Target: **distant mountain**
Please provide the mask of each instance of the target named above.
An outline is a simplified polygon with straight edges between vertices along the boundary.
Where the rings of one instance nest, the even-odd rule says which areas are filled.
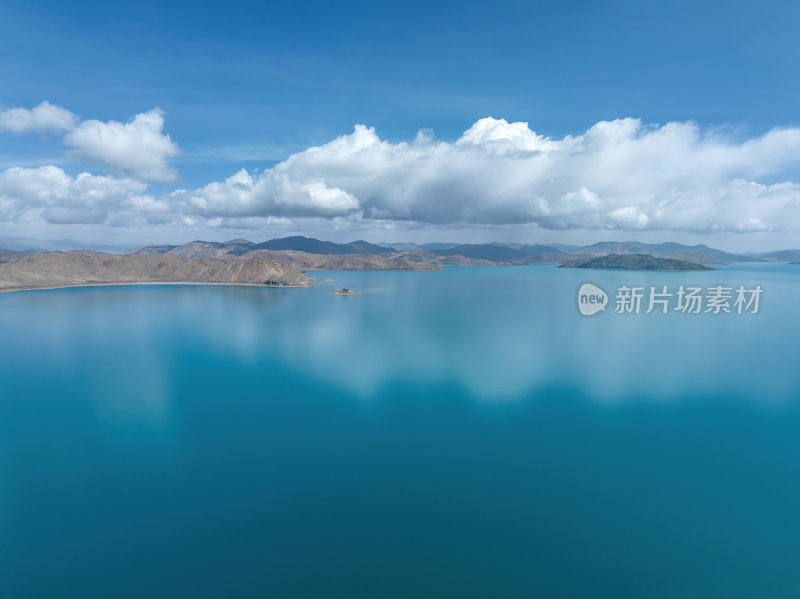
[[[448,249],[462,244],[456,243],[447,243],[433,242],[419,245],[419,248],[432,252],[437,250]]]
[[[405,259],[402,254],[391,256],[378,256],[370,254],[347,254],[343,255],[327,254],[318,254],[289,250],[253,250],[242,258],[261,256],[277,262],[289,268],[301,270],[441,270],[438,265],[426,262],[416,262]]]
[[[555,245],[532,244],[533,245],[518,243],[510,243],[492,242],[488,245],[492,245],[506,247],[521,251],[530,255],[553,254],[567,253]]]
[[[464,244],[445,249],[429,250],[433,253],[444,256],[463,256],[467,258],[479,259],[497,263],[512,264],[528,264],[535,261],[532,257],[550,254],[564,254],[561,250],[547,246],[521,246],[525,249],[517,249],[503,245],[491,244]]]
[[[78,251],[87,249],[104,253],[121,254],[130,250],[132,244],[94,243],[71,239],[59,239],[52,242],[52,244],[47,244],[44,249],[48,251]]]
[[[273,239],[265,242],[252,245],[252,249],[285,250],[293,250],[316,254],[333,255],[341,255],[362,253],[380,255],[393,252],[393,248],[382,247],[362,240],[342,244],[300,236],[292,236],[283,238]]]
[[[381,253],[385,254],[387,250],[392,251],[397,251],[392,246],[381,246],[367,242],[363,240],[358,240],[344,244],[343,245],[352,249],[350,253],[361,253],[381,255]]]
[[[14,237],[8,238],[0,238],[0,247],[31,253],[37,253],[69,251],[86,249],[108,253],[123,253],[129,250],[132,245],[126,245],[103,243],[96,243],[67,239],[49,240]]]
[[[463,256],[469,259],[477,259],[499,264],[557,263],[569,258],[578,259],[584,256],[605,256],[611,254],[640,254],[663,258],[667,257],[702,264],[725,264],[731,262],[762,261],[757,257],[741,254],[734,254],[715,249],[702,244],[692,246],[671,242],[652,244],[637,242],[602,242],[582,247],[562,244],[539,244],[503,243],[496,242],[485,244],[426,244],[422,246],[430,252],[444,256]]]
[[[612,254],[627,255],[645,255],[707,265],[726,264],[732,262],[771,261],[800,261],[800,250],[786,250],[761,254],[735,254],[712,248],[703,244],[689,245],[673,242],[651,244],[633,241],[619,242],[602,242],[582,247],[555,243],[544,244],[504,243],[499,242],[468,244],[446,243],[428,243],[420,245],[413,243],[375,243],[359,240],[348,243],[339,243],[302,236],[290,236],[257,243],[241,238],[220,242],[194,241],[180,245],[156,245],[140,247],[130,251],[128,255],[170,255],[191,258],[226,259],[245,259],[259,254],[294,267],[310,269],[423,269],[425,264],[438,266],[556,264]],[[324,259],[332,256],[347,256],[347,259],[338,260]]]
[[[249,284],[273,286],[310,286],[311,279],[274,261],[259,257],[243,260],[192,259],[178,256],[156,255],[135,255],[121,256],[87,252],[70,252],[28,255],[0,264],[0,289],[28,289],[96,284],[125,283],[216,283]]]
[[[217,258],[226,257],[240,247],[236,244],[232,245],[216,242],[195,241],[180,245],[160,245],[139,247],[134,249],[127,253],[127,255],[174,255],[195,258]]]
[[[348,255],[330,255],[326,256],[326,260],[317,265],[314,269],[323,270],[416,270],[441,270],[441,267],[433,264],[411,262],[401,258],[379,256],[368,254],[350,254]]]
[[[718,259],[705,257],[691,252],[680,252],[682,253],[672,254],[663,257],[673,259],[682,260],[699,264],[710,265],[720,265],[731,264],[727,261]]]
[[[397,257],[411,262],[441,265],[460,266],[468,266],[483,265],[490,266],[498,263],[476,258],[470,258],[459,255],[447,256],[419,249],[407,250],[398,253]]]
[[[26,255],[25,253],[20,251],[14,250],[4,249],[0,248],[0,263],[8,261]]]
[[[159,255],[178,256],[197,259],[247,259],[259,256],[274,260],[288,267],[298,269],[341,270],[439,270],[435,262],[417,261],[412,262],[405,260],[401,253],[362,241],[340,244],[302,237],[290,237],[256,244],[242,239],[235,239],[228,242],[217,242],[195,241],[178,246],[150,246],[134,249],[129,255]],[[298,247],[314,248],[321,251],[315,252],[293,249],[272,249],[276,248]]]
[[[787,249],[789,250],[784,250],[760,254],[758,256],[763,260],[779,262],[791,262],[800,261],[800,250],[796,249]]]
[[[250,244],[234,243],[230,244],[217,242],[193,241],[169,250],[166,254],[197,258],[233,258],[241,256],[251,251],[257,246]]]
[[[10,250],[21,251],[34,252],[39,249],[33,240],[18,238],[1,237],[0,240],[0,247]]]
[[[375,245],[392,250],[400,251],[421,249],[420,245],[413,243],[386,243],[380,242]]]
[[[164,254],[180,246],[172,245],[157,245],[155,246],[146,246],[134,248],[134,249],[127,252],[127,255],[143,255]]]
[[[194,241],[178,246],[148,246],[137,248],[128,253],[132,255],[160,253],[165,254],[181,255],[193,257],[233,257],[240,256],[256,250],[291,251],[300,251],[313,254],[328,255],[364,254],[384,255],[394,253],[394,249],[390,247],[384,247],[361,240],[342,244],[300,236],[273,239],[259,243],[254,243],[245,239],[234,239],[227,242],[218,242]]]
[[[602,242],[580,248],[574,252],[592,255],[625,254],[640,254],[661,257],[686,253],[694,254],[704,260],[712,260],[718,263],[733,262],[747,262],[762,261],[759,258],[742,254],[734,254],[711,248],[703,244],[691,246],[673,242],[668,242],[656,244],[650,244],[631,241],[627,242]]]
[[[582,246],[570,244],[554,243],[548,243],[547,245],[561,250],[566,253],[574,253],[578,251]]]
[[[559,248],[550,245],[534,244],[532,245],[522,245],[514,248],[529,255],[558,254],[564,254],[565,252]]]
[[[560,265],[560,267],[567,268],[605,269],[616,270],[646,270],[669,271],[704,270],[713,270],[713,269],[696,263],[668,258],[659,258],[643,254],[610,254],[605,256],[571,261]]]

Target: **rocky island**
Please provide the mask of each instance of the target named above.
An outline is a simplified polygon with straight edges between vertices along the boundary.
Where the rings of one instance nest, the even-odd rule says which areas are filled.
[[[561,268],[576,268],[622,270],[682,271],[707,270],[714,270],[713,268],[693,262],[670,258],[659,258],[643,254],[610,254],[604,256],[578,259],[570,261],[560,265]]]

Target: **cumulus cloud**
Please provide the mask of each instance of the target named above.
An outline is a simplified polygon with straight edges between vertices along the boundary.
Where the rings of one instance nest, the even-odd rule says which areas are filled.
[[[187,212],[215,217],[279,216],[324,216],[329,217],[348,213],[359,209],[359,202],[353,195],[342,189],[328,187],[323,180],[311,177],[307,180],[297,181],[274,168],[268,176],[256,178],[243,169],[224,181],[210,183],[199,192],[176,191],[171,198],[180,202]]]
[[[0,111],[0,130],[7,130],[15,133],[38,132],[54,132],[61,133],[71,130],[75,125],[76,117],[73,113],[66,109],[44,101],[32,109],[20,108],[13,108]]]
[[[137,115],[126,123],[91,120],[72,125],[64,140],[78,159],[110,165],[110,177],[83,173],[74,177],[57,167],[13,168],[0,173],[0,222],[16,222],[38,218],[47,222],[98,223],[113,225],[165,223],[212,227],[257,228],[273,223],[325,222],[328,229],[406,230],[419,227],[464,228],[487,226],[536,226],[553,230],[583,229],[592,230],[711,232],[797,232],[800,228],[800,183],[790,180],[800,165],[800,128],[778,128],[749,139],[735,139],[686,121],[653,126],[631,118],[599,122],[581,134],[555,139],[536,133],[525,123],[485,117],[472,125],[456,140],[449,143],[421,133],[408,143],[382,140],[374,129],[358,124],[351,133],[295,154],[263,172],[238,171],[228,178],[196,189],[180,189],[157,198],[147,192],[147,181],[170,181],[176,175],[168,164],[179,148],[164,131],[164,115],[157,109]]]
[[[177,174],[168,161],[181,152],[168,133],[163,133],[164,123],[164,113],[158,108],[133,116],[128,122],[89,120],[80,122],[76,115],[68,110],[45,101],[33,108],[13,108],[0,111],[0,132],[7,131],[19,134],[33,132],[50,132],[64,134],[63,143],[71,148],[69,155],[78,160],[106,165],[110,168],[112,174],[122,177],[131,177],[146,181],[171,182],[177,178]]]
[[[138,114],[126,123],[114,121],[104,122],[97,120],[86,120],[70,131],[64,139],[65,144],[72,147],[71,155],[81,160],[108,165],[114,173],[149,181],[168,182],[176,179],[178,173],[169,166],[169,159],[179,154],[179,148],[168,134],[163,133],[164,119],[162,111],[157,108],[144,113]]]
[[[0,222],[28,223],[129,225],[134,224],[166,222],[172,218],[167,203],[144,193],[147,187],[146,183],[132,179],[93,175],[85,172],[73,177],[57,166],[44,166],[36,168],[14,167],[0,173]]]
[[[775,129],[752,139],[737,142],[714,132],[703,132],[696,124],[676,122],[654,127],[632,118],[599,122],[581,135],[550,139],[531,130],[526,123],[509,123],[502,119],[486,118],[477,121],[452,144],[419,134],[413,142],[391,143],[380,139],[375,130],[358,124],[352,133],[293,155],[257,176],[242,170],[225,181],[212,183],[197,190],[177,190],[169,198],[182,213],[210,219],[278,216],[293,217],[309,216],[415,222],[430,225],[506,225],[535,224],[548,229],[735,231],[791,230],[800,220],[800,186],[793,182],[765,184],[758,181],[800,165],[800,129]]]

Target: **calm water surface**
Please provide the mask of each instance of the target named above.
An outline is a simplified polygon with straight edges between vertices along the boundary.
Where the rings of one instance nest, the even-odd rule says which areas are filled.
[[[738,264],[709,273],[589,272],[548,267],[451,268],[443,272],[317,272],[337,280],[309,290],[223,287],[110,287],[0,294],[0,597],[550,597],[577,598],[800,597],[800,314],[800,266]],[[577,288],[588,280],[613,293],[619,285],[762,285],[761,310],[757,315],[616,315],[611,309],[586,319],[576,309]],[[363,294],[347,298],[330,293],[344,285]]]

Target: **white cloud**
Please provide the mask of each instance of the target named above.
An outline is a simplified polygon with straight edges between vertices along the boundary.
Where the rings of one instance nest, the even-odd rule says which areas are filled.
[[[797,183],[761,184],[757,180],[800,165],[800,129],[777,129],[741,142],[703,131],[693,123],[673,123],[651,127],[634,118],[599,122],[581,135],[555,140],[534,133],[526,123],[512,123],[487,117],[476,122],[454,143],[441,142],[420,134],[412,143],[391,143],[381,140],[373,129],[358,124],[352,133],[296,154],[257,176],[243,170],[230,178],[193,191],[179,190],[170,198],[183,213],[210,219],[273,216],[342,218],[414,222],[432,225],[506,225],[535,224],[548,229],[589,229],[723,231],[797,230],[800,224],[800,187]]]
[[[116,225],[167,223],[194,227],[229,228],[298,227],[313,221],[326,230],[401,231],[431,227],[453,231],[481,227],[540,227],[557,231],[574,229],[703,233],[800,232],[800,183],[792,181],[790,173],[800,167],[800,129],[780,128],[749,139],[736,140],[690,123],[675,122],[656,127],[632,118],[600,122],[581,134],[554,140],[532,131],[527,124],[489,118],[479,120],[454,142],[437,141],[431,134],[418,134],[413,141],[393,143],[381,139],[374,129],[358,124],[352,133],[295,154],[263,172],[251,173],[243,169],[224,180],[193,190],[181,189],[157,198],[147,192],[147,181],[169,181],[176,175],[167,162],[179,149],[164,131],[163,114],[157,109],[134,116],[128,123],[84,121],[66,133],[65,142],[79,159],[110,165],[110,177],[83,173],[73,178],[58,167],[12,168],[0,173],[0,222],[65,222]]]
[[[83,121],[66,135],[64,142],[73,148],[70,154],[81,160],[108,165],[115,174],[134,177],[142,180],[165,182],[174,181],[177,177],[176,171],[170,167],[168,161],[179,153],[179,148],[169,135],[162,132],[164,124],[163,112],[157,109],[136,115],[126,123],[114,121],[104,122],[96,120]]]
[[[167,222],[170,218],[168,204],[144,193],[148,185],[135,179],[92,175],[86,172],[72,177],[56,166],[43,166],[36,168],[14,167],[0,173],[0,222],[28,223],[129,225],[150,222]]]
[[[278,169],[270,171],[270,175],[256,178],[243,169],[224,181],[210,183],[197,193],[179,190],[172,194],[172,199],[180,203],[189,213],[204,214],[220,217],[279,216],[334,216],[351,212],[359,208],[359,202],[351,193],[338,188],[329,188],[321,179],[312,177],[303,181],[295,181]]]
[[[38,132],[65,132],[70,130],[75,126],[76,116],[68,110],[45,101],[32,109],[20,108],[13,108],[0,111],[0,130],[7,130],[15,133]]]
[[[63,143],[71,148],[69,155],[79,160],[108,166],[112,174],[122,177],[131,177],[146,181],[171,182],[177,178],[177,173],[169,164],[169,160],[181,152],[169,135],[163,132],[164,124],[163,112],[157,108],[134,116],[128,122],[89,120],[78,122],[77,116],[68,110],[45,101],[32,109],[12,108],[0,112],[0,131],[6,130],[15,133],[41,132],[48,131],[64,134]]]
[[[508,151],[520,150],[535,151],[539,150],[546,151],[556,149],[557,143],[530,130],[527,122],[520,122],[508,123],[505,119],[483,118],[476,122],[466,131],[462,135],[456,143],[460,145],[470,144],[491,147],[495,152],[504,153]]]

